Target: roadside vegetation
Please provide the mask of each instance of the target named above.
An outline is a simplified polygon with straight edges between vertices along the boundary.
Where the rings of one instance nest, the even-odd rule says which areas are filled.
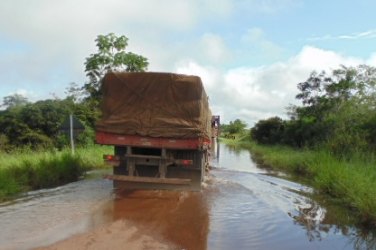
[[[76,181],[83,176],[87,171],[98,168],[104,167],[102,155],[112,153],[111,147],[92,146],[85,148],[78,148],[73,156],[69,148],[58,151],[38,151],[27,149],[17,150],[11,153],[0,152],[0,202],[13,197],[18,193],[37,189],[55,187],[69,182]]]
[[[86,58],[84,65],[88,80],[83,84],[70,83],[66,90],[66,97],[62,99],[53,95],[51,99],[30,102],[26,97],[19,94],[14,94],[4,97],[0,109],[0,201],[7,199],[20,192],[56,186],[77,180],[84,175],[86,171],[96,168],[100,168],[103,164],[102,155],[112,153],[112,148],[94,145],[94,134],[95,124],[100,116],[99,104],[101,100],[101,80],[108,71],[125,71],[130,72],[145,71],[149,63],[146,57],[125,51],[128,45],[128,38],[111,33],[107,35],[100,35],[95,39],[97,51]],[[84,130],[76,131],[74,141],[77,147],[75,155],[71,154],[69,147],[69,133],[62,126],[71,114],[82,123]]]
[[[356,67],[342,67],[329,73],[323,72],[312,72],[307,81],[298,84],[299,94],[295,97],[302,102],[302,106],[288,106],[288,112],[290,119],[284,120],[278,117],[273,117],[258,121],[250,130],[248,136],[239,137],[234,140],[224,139],[224,142],[243,146],[249,148],[259,160],[263,164],[273,168],[285,171],[300,177],[318,192],[331,196],[332,200],[343,206],[348,208],[357,214],[361,223],[374,227],[376,226],[376,68],[364,65]]]

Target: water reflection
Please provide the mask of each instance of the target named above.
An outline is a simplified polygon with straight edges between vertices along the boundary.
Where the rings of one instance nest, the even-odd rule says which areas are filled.
[[[47,245],[103,224],[105,221],[100,217],[92,215],[99,209],[111,198],[111,183],[102,180],[99,176],[103,175],[102,171],[89,173],[98,177],[79,181],[55,188],[35,191],[26,193],[18,199],[5,203],[0,204],[0,249],[31,249],[43,245]]]
[[[148,233],[172,243],[180,249],[198,249],[196,250],[206,249],[209,224],[209,218],[208,205],[204,192],[184,192],[162,191],[117,191],[117,197],[113,203],[113,209],[112,213],[114,221],[123,220],[134,222],[141,231]]]
[[[355,250],[356,249],[376,249],[376,241],[375,232],[359,231],[358,229],[358,232],[351,237],[350,241],[353,245]]]
[[[210,150],[210,158],[211,162],[215,162],[218,163],[220,158],[220,148],[221,144],[220,144],[218,139],[216,139],[212,141],[212,144]]]
[[[306,234],[309,241],[320,241],[331,235],[342,235],[347,237],[348,241],[348,245],[352,246],[355,249],[376,249],[376,242],[375,231],[360,227],[355,227],[356,220],[350,212],[338,206],[328,205],[331,208],[327,209],[321,206],[312,199],[307,199],[305,204],[297,207],[297,214],[289,213],[289,216],[294,219],[295,223],[302,226],[306,230]]]
[[[288,213],[291,218],[293,218],[295,223],[303,226],[306,230],[309,241],[318,240],[322,240],[322,233],[328,233],[331,229],[332,225],[322,224],[325,218],[326,213],[326,209],[324,209],[312,200],[307,199],[305,204],[297,206],[297,214]],[[334,233],[338,233],[338,230],[334,230]]]
[[[254,163],[254,159],[248,150],[243,149],[239,147],[225,146],[220,149],[222,158],[218,164],[219,168],[216,170],[226,169],[226,173],[222,171],[218,171],[215,175],[225,178],[229,181],[239,184],[253,192],[253,203],[248,203],[249,208],[245,208],[238,205],[234,205],[233,212],[241,209],[243,214],[248,209],[254,209],[254,203],[258,206],[263,206],[264,214],[260,213],[259,217],[263,218],[265,225],[259,220],[254,222],[248,218],[252,223],[258,223],[259,231],[265,230],[262,228],[269,226],[270,221],[274,221],[276,229],[269,233],[272,237],[271,242],[266,243],[269,239],[265,235],[261,244],[262,248],[272,248],[278,245],[277,242],[282,241],[285,243],[277,247],[280,249],[293,249],[297,248],[314,249],[376,249],[376,235],[375,231],[359,226],[355,215],[349,210],[342,207],[329,198],[321,196],[316,193],[310,188],[304,185],[297,183],[297,178],[273,172],[269,169]],[[288,226],[288,221],[283,220],[282,216],[278,214],[280,210],[284,211],[293,222],[293,226]],[[290,241],[284,241],[286,234],[279,233],[277,228],[281,228],[289,232]],[[251,161],[247,165],[243,159],[250,156]],[[233,199],[241,203],[247,202],[238,197]],[[242,174],[233,174],[240,170]],[[306,241],[300,236],[302,233],[305,237]],[[232,190],[232,196],[236,196]],[[260,204],[260,200],[265,202]]]
[[[225,146],[227,149],[229,153],[234,153],[235,155],[240,156],[242,154],[244,154],[244,149],[243,149],[240,147],[232,145],[225,145]]]

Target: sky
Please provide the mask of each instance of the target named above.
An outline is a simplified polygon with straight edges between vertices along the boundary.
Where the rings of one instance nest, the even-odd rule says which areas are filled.
[[[181,73],[200,76],[204,84],[213,114],[221,115],[221,121],[227,123],[239,118],[252,127],[258,120],[276,116],[286,118],[286,108],[291,104],[299,104],[295,98],[298,83],[305,81],[313,70],[330,72],[341,65],[350,66],[365,64],[376,66],[376,1],[372,0],[169,0],[86,0],[66,0],[62,1],[40,0],[0,0],[0,104],[4,97],[14,94],[22,94],[31,101],[55,98],[64,98],[66,90],[72,82],[82,86],[87,80],[84,70],[85,58],[96,52],[95,40],[98,35],[105,35],[112,32],[119,36],[124,35],[130,39],[126,50],[145,56],[149,61],[148,71]]]

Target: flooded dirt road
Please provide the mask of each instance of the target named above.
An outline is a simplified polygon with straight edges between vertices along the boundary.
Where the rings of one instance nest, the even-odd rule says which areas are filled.
[[[313,193],[310,188],[289,180],[281,174],[273,173],[258,167],[252,160],[250,153],[245,150],[236,150],[221,144],[217,152],[220,157],[213,160],[213,168],[205,184],[202,192],[178,192],[158,191],[114,192],[110,181],[101,179],[103,172],[92,172],[86,179],[57,188],[33,192],[11,202],[0,204],[0,249],[181,249],[375,249],[376,241],[373,234],[352,226],[353,221],[350,215],[340,208],[321,199],[312,200]]]

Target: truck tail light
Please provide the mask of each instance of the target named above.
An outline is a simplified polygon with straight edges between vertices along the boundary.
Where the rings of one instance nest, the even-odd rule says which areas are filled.
[[[109,164],[114,166],[118,166],[120,164],[120,160],[119,156],[111,155],[103,155],[103,158],[105,162]]]
[[[106,160],[110,161],[113,160],[114,160],[115,156],[113,155],[103,155],[103,159]]]
[[[185,167],[193,165],[193,160],[180,159],[182,160],[177,160],[174,162],[178,165],[181,165]]]
[[[183,159],[182,164],[186,166],[194,164],[193,163],[193,161],[191,160],[184,160]]]

